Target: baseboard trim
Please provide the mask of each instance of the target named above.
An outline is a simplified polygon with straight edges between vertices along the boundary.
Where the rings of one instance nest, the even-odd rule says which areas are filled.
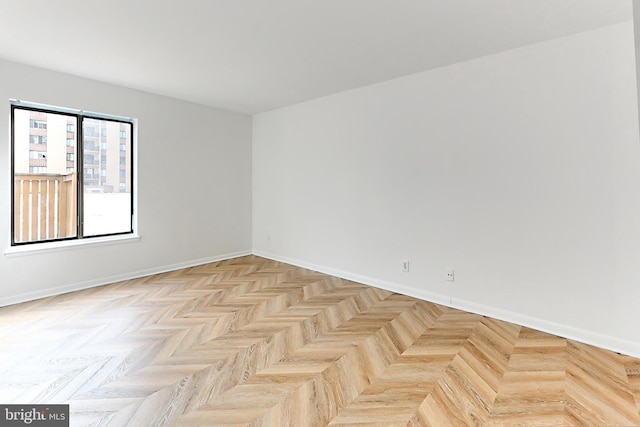
[[[455,298],[394,283],[333,268],[308,262],[303,260],[287,257],[265,251],[253,250],[254,255],[289,264],[379,288],[458,309],[494,318],[576,341],[606,349],[640,359],[640,343],[624,340],[583,329],[517,313],[504,309],[488,306],[463,299]]]
[[[239,257],[243,256],[252,255],[252,250],[245,250],[236,252],[223,254],[210,257],[193,260],[142,270],[85,281],[62,286],[49,288],[37,291],[23,293],[7,297],[0,298],[0,307],[2,307],[39,299],[91,288],[118,282],[167,272],[200,265]]]

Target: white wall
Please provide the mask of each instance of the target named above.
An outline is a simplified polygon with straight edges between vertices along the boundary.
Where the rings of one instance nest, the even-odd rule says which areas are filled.
[[[0,121],[0,210],[0,305],[124,278],[251,252],[251,118],[245,115],[230,113],[190,103],[0,60],[0,115],[8,119]],[[10,241],[9,98],[136,118],[138,122],[138,217],[140,240],[132,243],[87,247],[19,256],[2,255]]]
[[[633,28],[630,21],[342,93],[253,117],[253,245],[256,253],[512,321],[640,356],[640,164]],[[445,282],[445,269],[455,267],[455,283]],[[411,272],[402,274],[399,261],[410,258]]]

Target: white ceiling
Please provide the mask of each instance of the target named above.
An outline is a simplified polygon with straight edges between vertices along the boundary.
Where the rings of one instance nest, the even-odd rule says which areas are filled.
[[[46,68],[239,112],[257,113],[342,91],[529,44],[632,19],[631,0],[102,0],[0,0],[0,58]]]

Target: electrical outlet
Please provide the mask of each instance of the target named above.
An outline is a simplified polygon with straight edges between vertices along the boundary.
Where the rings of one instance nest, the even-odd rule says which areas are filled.
[[[450,282],[454,282],[454,270],[452,269],[447,269],[446,272],[446,280]]]
[[[403,272],[409,272],[409,260],[407,259],[403,260],[402,259],[401,267]]]

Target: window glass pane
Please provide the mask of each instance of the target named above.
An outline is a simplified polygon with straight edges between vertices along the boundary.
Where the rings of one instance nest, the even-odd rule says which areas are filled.
[[[75,134],[68,131],[69,127],[75,129],[77,120],[74,116],[34,111],[19,108],[15,108],[13,125],[14,199],[14,242],[19,243],[73,237],[77,235],[77,207],[75,148],[75,144],[67,145],[67,139],[75,140]]]
[[[92,236],[128,232],[132,232],[131,209],[132,204],[131,189],[131,143],[132,127],[130,123],[84,118],[83,123],[83,135],[84,183],[83,188],[84,236]]]

